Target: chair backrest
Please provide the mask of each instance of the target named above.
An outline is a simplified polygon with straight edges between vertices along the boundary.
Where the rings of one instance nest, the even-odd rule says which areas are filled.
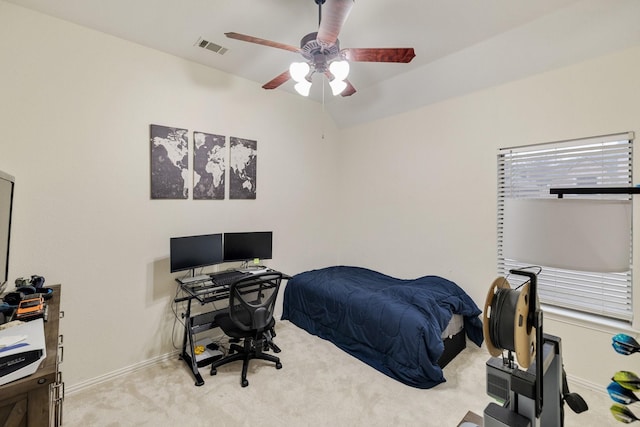
[[[276,300],[280,284],[282,280],[282,273],[276,272],[269,272],[243,277],[230,285],[229,312],[230,318],[236,327],[244,331],[252,331],[261,332],[269,326],[273,318]]]

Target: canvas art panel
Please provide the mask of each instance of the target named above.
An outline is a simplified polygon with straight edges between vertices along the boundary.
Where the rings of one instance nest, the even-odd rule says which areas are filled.
[[[230,195],[230,199],[256,199],[257,173],[257,141],[234,137],[230,137],[230,163],[229,167]]]
[[[150,129],[151,171],[151,199],[188,199],[188,131],[184,129],[151,124]]]
[[[225,136],[194,131],[193,138],[194,143],[193,164],[194,169],[193,174],[193,200],[221,200],[225,198],[225,180],[226,162],[227,158],[226,153],[226,141]]]

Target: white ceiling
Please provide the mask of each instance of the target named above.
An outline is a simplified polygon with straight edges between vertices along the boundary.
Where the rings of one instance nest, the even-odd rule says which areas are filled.
[[[410,64],[380,63],[352,63],[349,79],[358,92],[350,97],[333,97],[325,84],[325,110],[341,128],[406,111],[438,101],[640,44],[640,0],[357,0],[340,34],[341,47],[413,47],[417,55]],[[300,59],[296,53],[225,38],[224,32],[237,32],[298,47],[303,35],[318,29],[318,6],[312,0],[8,0],[12,3],[72,22],[254,81],[259,91],[262,85],[287,69],[290,62]],[[200,37],[229,49],[223,56],[196,46]],[[310,102],[322,102],[322,76],[315,76]],[[275,90],[295,93],[291,80]]]

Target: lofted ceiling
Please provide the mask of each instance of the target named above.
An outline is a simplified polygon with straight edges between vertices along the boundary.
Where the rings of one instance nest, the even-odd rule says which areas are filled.
[[[333,97],[322,75],[315,74],[309,102],[324,102],[326,111],[339,127],[347,127],[406,111],[456,96],[592,58],[640,44],[640,0],[356,0],[339,36],[341,48],[414,47],[416,56],[410,64],[353,62],[349,79],[358,92],[349,97]],[[318,7],[313,0],[7,0],[6,1],[211,67],[256,82],[256,90],[263,90],[261,86],[287,69],[291,62],[301,58],[295,53],[227,38],[223,33],[236,32],[298,47],[302,37],[318,28]],[[197,46],[201,38],[228,49],[223,55]],[[274,90],[289,92],[297,96],[290,81]]]

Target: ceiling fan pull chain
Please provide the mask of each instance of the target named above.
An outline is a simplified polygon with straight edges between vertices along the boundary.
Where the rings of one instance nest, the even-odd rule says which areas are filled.
[[[325,111],[325,80],[323,77],[322,82],[322,108],[323,114]]]

